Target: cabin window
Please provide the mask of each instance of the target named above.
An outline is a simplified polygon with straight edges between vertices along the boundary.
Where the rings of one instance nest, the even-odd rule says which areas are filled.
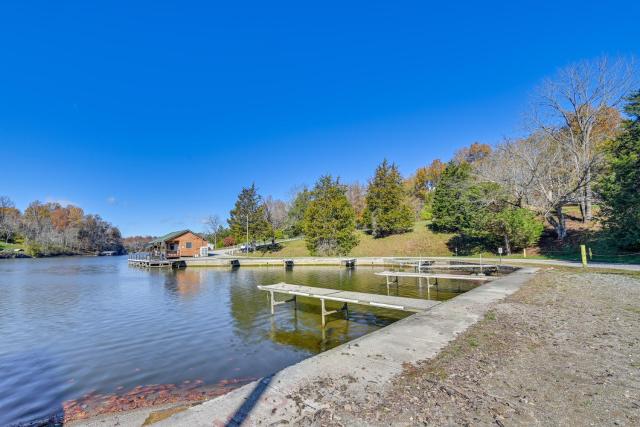
[[[192,242],[186,242],[186,247],[187,249],[191,249],[192,247]]]

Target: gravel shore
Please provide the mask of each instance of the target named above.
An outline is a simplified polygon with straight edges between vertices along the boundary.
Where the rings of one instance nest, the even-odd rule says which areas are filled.
[[[347,395],[304,419],[307,425],[533,425],[640,425],[640,276],[550,269],[540,273],[516,293],[493,306],[484,319],[456,338],[446,349],[433,359],[405,367],[403,374],[364,401],[355,401]]]

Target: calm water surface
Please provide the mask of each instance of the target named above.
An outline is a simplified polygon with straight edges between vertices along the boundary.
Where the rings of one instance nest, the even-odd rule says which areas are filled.
[[[139,385],[196,383],[204,387],[235,380],[247,380],[267,375],[310,356],[385,326],[407,315],[401,312],[357,306],[350,307],[348,322],[339,314],[333,315],[324,334],[320,329],[319,302],[300,298],[297,312],[289,305],[277,306],[275,316],[271,316],[266,293],[256,289],[257,284],[287,283],[386,294],[385,279],[374,275],[379,269],[360,267],[354,270],[335,267],[297,267],[288,271],[280,267],[227,269],[196,268],[174,271],[148,271],[128,267],[125,257],[73,258],[0,260],[0,425],[31,421],[61,411],[63,402],[81,398],[89,393],[110,394],[126,393]],[[418,287],[415,279],[406,279],[391,293],[395,295],[445,300],[474,286],[469,283],[443,283],[437,291]]]

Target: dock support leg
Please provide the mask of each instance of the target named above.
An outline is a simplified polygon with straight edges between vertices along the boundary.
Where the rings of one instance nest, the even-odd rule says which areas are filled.
[[[325,301],[324,299],[320,299],[321,301],[321,308],[322,324],[322,328],[325,328],[326,324],[326,316],[337,312],[337,310],[335,310],[327,311],[325,307]]]
[[[297,310],[297,299],[295,295],[291,298],[286,300],[280,301],[276,301],[274,296],[274,292],[270,290],[270,300],[271,314],[274,315],[275,313],[275,306],[289,302],[294,302],[294,309]]]
[[[270,300],[271,314],[274,315],[275,304],[274,303],[274,293],[272,290],[270,293]]]
[[[325,300],[323,299],[321,299],[321,320],[322,328],[324,329],[326,324],[325,315]]]

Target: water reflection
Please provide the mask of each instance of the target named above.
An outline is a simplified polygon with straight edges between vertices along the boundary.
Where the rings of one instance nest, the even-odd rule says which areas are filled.
[[[348,320],[342,312],[331,315],[326,328],[321,327],[320,304],[318,300],[299,298],[297,309],[291,304],[280,305],[272,317],[267,294],[257,289],[256,285],[282,282],[336,289],[387,294],[385,279],[375,276],[376,268],[296,267],[289,270],[279,267],[226,269],[188,268],[180,271],[130,269],[123,257],[77,258],[0,261],[0,412],[0,425],[46,417],[60,409],[61,403],[85,396],[108,396],[113,403],[148,390],[154,396],[189,384],[189,396],[220,392],[220,387],[233,386],[249,379],[263,377],[310,356],[368,333],[404,317],[407,313],[354,305],[349,307]],[[400,296],[440,299],[449,299],[473,285],[442,282],[438,288],[428,289],[414,281],[402,279],[393,292]],[[339,308],[339,304],[328,303],[327,310]]]
[[[161,271],[164,276],[164,285],[166,290],[170,293],[181,297],[196,296],[202,290],[202,286],[205,279],[206,271],[195,269],[189,269],[185,270],[181,269],[179,270],[166,271]]]

